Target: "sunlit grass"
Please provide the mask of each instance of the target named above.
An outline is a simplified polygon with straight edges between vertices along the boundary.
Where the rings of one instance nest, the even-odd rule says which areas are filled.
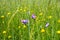
[[[60,4],[59,6],[60,2],[60,1],[56,0],[0,0],[0,40],[60,40]],[[20,21],[23,20],[29,20],[29,22],[25,24]],[[35,18],[32,18],[32,14],[36,15],[35,16]]]

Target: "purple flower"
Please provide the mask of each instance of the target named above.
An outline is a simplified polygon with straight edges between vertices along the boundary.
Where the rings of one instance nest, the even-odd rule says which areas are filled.
[[[48,27],[49,25],[49,23],[45,23],[47,24],[44,26]]]
[[[36,15],[34,14],[32,14],[32,19],[36,19]]]
[[[28,20],[22,20],[20,21],[24,24],[28,23]]]

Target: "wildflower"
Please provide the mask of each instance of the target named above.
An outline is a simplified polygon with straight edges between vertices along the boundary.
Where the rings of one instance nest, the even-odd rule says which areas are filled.
[[[18,10],[22,11],[23,10],[22,7]]]
[[[22,8],[19,10],[22,11]]]
[[[44,14],[42,12],[38,15],[42,16]]]
[[[24,24],[28,23],[28,20],[22,20],[20,21]]]
[[[18,11],[19,11],[19,9],[15,10]]]
[[[20,26],[17,27],[20,28]]]
[[[45,31],[45,29],[41,29],[41,32],[44,33]]]
[[[9,15],[12,13],[7,13]]]
[[[9,39],[12,37],[9,35],[8,38]]]
[[[3,31],[3,34],[6,34],[6,31]]]
[[[1,18],[4,18],[4,15],[2,15]]]
[[[24,9],[24,13],[26,10],[27,9]]]
[[[60,20],[58,20],[58,23],[60,23]]]
[[[53,16],[48,16],[48,19],[51,19],[52,17]]]
[[[36,15],[34,14],[32,14],[32,19],[36,19]]]
[[[26,28],[26,25],[22,26],[25,28]]]
[[[49,25],[49,23],[45,23],[47,24],[44,26],[48,27]]]
[[[58,33],[56,34],[60,34],[60,30],[56,32]]]

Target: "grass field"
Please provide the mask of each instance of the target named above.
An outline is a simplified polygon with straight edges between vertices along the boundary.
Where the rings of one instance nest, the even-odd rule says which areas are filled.
[[[60,0],[0,0],[0,40],[60,40]],[[23,20],[28,20],[28,23],[25,24],[20,21]],[[32,18],[32,17],[33,13],[35,18]]]

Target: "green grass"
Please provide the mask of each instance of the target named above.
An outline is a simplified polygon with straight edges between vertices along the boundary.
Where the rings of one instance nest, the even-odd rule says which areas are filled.
[[[55,31],[60,31],[60,23],[57,21],[60,20],[60,1],[58,0],[0,0],[0,36],[0,40],[60,40],[60,34],[59,34]],[[22,19],[28,19],[29,21],[29,23],[25,25],[27,27],[24,27],[24,23],[23,25],[20,21]],[[33,13],[37,16],[36,20],[33,20],[31,17],[31,16]],[[48,21],[49,25],[47,28],[45,26]],[[45,31],[43,34],[41,31],[41,29],[44,29]],[[52,18],[50,19],[47,17],[52,16]],[[11,36],[12,37],[8,38],[9,34]],[[38,15],[41,13],[42,13],[42,15]],[[6,33],[2,33],[5,31],[6,31]],[[1,16],[4,16],[3,19]],[[10,13],[9,15],[7,14]],[[20,25],[20,29],[19,27]]]

